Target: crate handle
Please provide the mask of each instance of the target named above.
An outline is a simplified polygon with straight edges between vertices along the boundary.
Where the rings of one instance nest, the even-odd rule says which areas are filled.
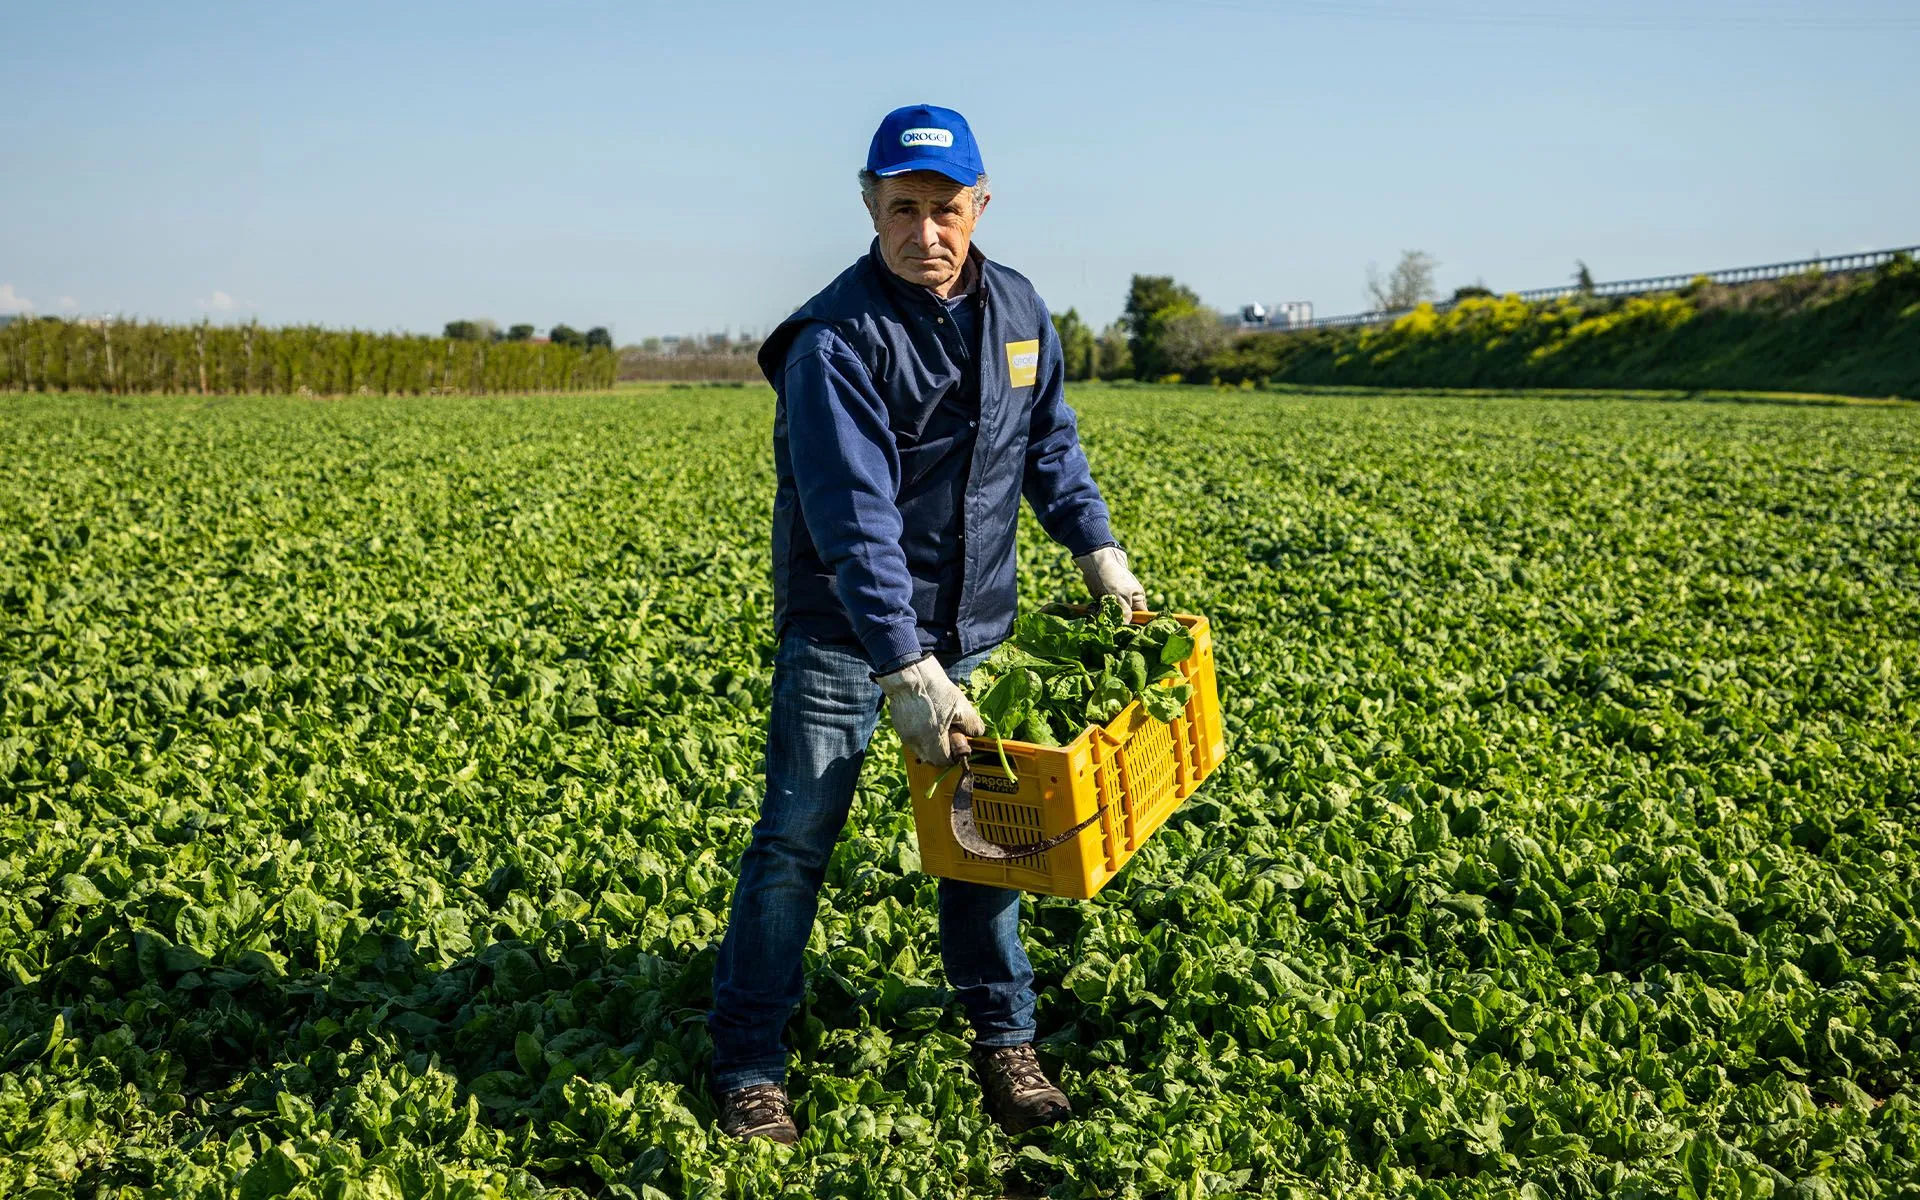
[[[963,757],[960,761],[961,776],[955,787],[950,810],[950,825],[955,841],[967,851],[984,859],[1003,862],[1039,854],[1055,848],[1077,835],[1099,818],[1104,809],[1098,807],[1094,813],[1065,832],[1038,842],[1013,845],[1006,845],[990,841],[979,830],[973,815],[973,777],[970,763]]]

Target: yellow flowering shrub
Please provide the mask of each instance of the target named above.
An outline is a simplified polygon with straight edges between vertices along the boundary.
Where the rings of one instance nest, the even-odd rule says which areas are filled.
[[[1562,336],[1537,346],[1529,353],[1529,360],[1536,362],[1578,349],[1590,341],[1631,332],[1649,334],[1672,330],[1694,318],[1698,312],[1690,302],[1673,293],[1631,297],[1620,308],[1579,318],[1567,328]]]
[[[1516,295],[1465,295],[1446,308],[1424,303],[1383,325],[1244,335],[1209,362],[1217,378],[1229,383],[1250,379],[1311,384],[1428,387],[1638,387],[1672,389],[1726,388],[1832,391],[1863,395],[1920,397],[1920,265],[1901,258],[1876,270],[1842,278],[1805,276],[1745,285],[1713,285],[1700,278],[1679,291],[1628,297],[1571,295],[1530,304]]]

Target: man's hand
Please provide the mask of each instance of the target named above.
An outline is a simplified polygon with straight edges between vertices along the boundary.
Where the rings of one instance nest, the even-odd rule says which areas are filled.
[[[1131,611],[1146,611],[1147,601],[1143,586],[1128,568],[1125,553],[1116,546],[1106,546],[1074,558],[1095,602],[1107,595],[1113,595],[1122,600]]]
[[[890,717],[902,741],[923,761],[944,767],[957,759],[951,736],[955,730],[971,738],[985,734],[985,725],[974,707],[932,656],[875,679],[886,696]]]

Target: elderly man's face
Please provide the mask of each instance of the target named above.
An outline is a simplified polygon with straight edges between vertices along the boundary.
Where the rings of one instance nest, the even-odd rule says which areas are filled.
[[[958,281],[968,253],[975,224],[987,204],[984,196],[976,209],[972,190],[936,172],[917,171],[880,179],[871,211],[884,262],[897,276],[947,296]]]

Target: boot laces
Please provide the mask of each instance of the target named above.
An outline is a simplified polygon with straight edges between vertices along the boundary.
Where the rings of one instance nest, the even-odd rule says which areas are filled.
[[[1030,1043],[994,1049],[989,1053],[989,1060],[1014,1095],[1021,1095],[1054,1087],[1040,1065]]]
[[[784,1089],[775,1084],[759,1084],[740,1089],[731,1100],[744,1125],[756,1127],[783,1121],[790,1116],[789,1101]]]

